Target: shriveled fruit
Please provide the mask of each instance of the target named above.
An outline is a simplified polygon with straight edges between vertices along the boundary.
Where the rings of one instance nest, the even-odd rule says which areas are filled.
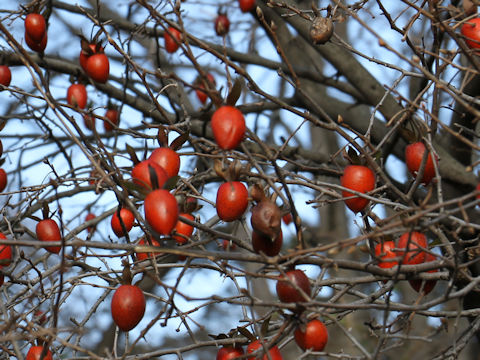
[[[96,119],[91,113],[87,113],[83,115],[84,123],[85,126],[88,130],[93,131],[94,131],[96,123]]]
[[[405,233],[399,238],[398,245],[397,256],[399,256],[403,265],[414,265],[422,263],[425,261],[425,256],[426,252],[422,249],[426,249],[428,245],[425,235],[419,232],[414,231]]]
[[[268,256],[274,256],[278,255],[281,249],[283,242],[283,235],[281,230],[273,241],[270,237],[260,234],[254,230],[252,233],[252,245],[255,252],[259,254],[262,252]]]
[[[61,241],[62,238],[58,224],[52,219],[44,219],[37,223],[36,227],[36,231],[37,239],[41,241]],[[52,253],[58,254],[61,250],[61,246],[45,246],[44,249]]]
[[[362,193],[366,193],[372,191],[375,187],[375,175],[373,171],[366,166],[358,165],[349,165],[344,169],[344,173],[341,179],[341,185],[346,188]],[[345,198],[345,205],[355,213],[359,212],[365,208],[369,202],[369,200],[344,190],[341,195]]]
[[[112,131],[114,128],[119,126],[119,119],[120,121],[119,113],[117,109],[108,109],[104,117],[106,118],[104,121],[104,128],[106,132]]]
[[[216,204],[217,213],[220,219],[227,222],[230,222],[241,218],[245,211],[248,205],[248,191],[242,182],[235,181],[227,182],[222,184],[217,191]]]
[[[244,137],[246,129],[246,125],[244,117],[241,111],[236,108],[236,107],[225,105],[216,110],[212,116],[211,121],[211,125],[214,137],[216,142],[221,149],[228,150],[235,149],[240,144]]]
[[[186,223],[179,219],[178,219],[177,223],[174,229],[174,231],[175,235],[173,237],[179,245],[184,244],[185,244],[193,233],[194,229],[194,227],[193,226]],[[191,221],[195,220],[193,215],[192,214],[184,213],[180,213],[180,217],[183,217]]]
[[[215,20],[215,30],[217,34],[217,35],[222,36],[226,35],[229,32],[230,22],[226,14],[219,14]]]
[[[276,290],[278,298],[283,302],[288,303],[295,303],[308,301],[308,299],[311,295],[311,286],[308,278],[302,270],[295,269],[285,272],[286,278],[282,275],[277,282],[276,286]],[[304,296],[299,289],[301,289],[305,294]]]
[[[405,159],[407,167],[410,173],[416,178],[421,166],[424,155],[427,150],[423,142],[415,142],[407,146],[405,150]],[[430,183],[435,176],[435,170],[433,161],[432,157],[430,153],[428,153],[427,158],[425,165],[421,182],[426,185]]]
[[[146,306],[146,301],[143,293],[141,289],[134,285],[121,285],[114,293],[111,304],[111,312],[113,320],[120,330],[125,331],[130,331],[141,321],[144,315]]]
[[[171,233],[177,222],[179,213],[177,200],[175,198],[171,193],[163,189],[158,189],[149,193],[145,199],[144,203],[145,219],[155,232],[163,235],[167,235]]]
[[[127,236],[125,235],[132,229],[135,218],[133,212],[126,208],[120,208],[120,217],[117,210],[112,216],[111,221],[111,225],[112,229],[117,237]],[[125,231],[122,226],[122,221],[125,228]]]
[[[149,157],[149,160],[155,163],[163,168],[166,172],[169,178],[178,175],[180,167],[180,158],[178,154],[172,149],[168,147],[159,147],[153,151]]]
[[[281,212],[278,206],[274,202],[269,199],[265,198],[253,207],[251,211],[251,224],[253,229],[260,234],[267,237],[271,239],[275,239],[281,231]]]
[[[305,326],[299,325],[294,332],[294,337],[296,342],[298,346],[304,350],[310,349],[314,351],[322,351],[326,345],[328,340],[328,332],[326,327],[322,321],[316,319],[309,321]]]

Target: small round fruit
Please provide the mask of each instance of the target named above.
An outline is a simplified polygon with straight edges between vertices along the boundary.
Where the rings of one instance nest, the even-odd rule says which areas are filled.
[[[33,40],[31,38],[26,32],[25,34],[25,41],[29,48],[32,50],[36,52],[42,52],[45,50],[47,43],[48,39],[47,37],[47,33],[44,34],[44,36],[40,42],[36,42]]]
[[[165,48],[167,52],[172,53],[176,52],[180,46],[181,38],[181,32],[173,27],[169,27],[168,29],[169,30],[164,32]]]
[[[407,265],[414,265],[419,264],[424,262],[426,253],[423,249],[426,249],[428,245],[427,240],[424,234],[414,231],[405,233],[399,238],[397,256],[401,257],[402,264]]]
[[[220,348],[217,353],[216,360],[228,360],[235,359],[245,354],[242,348],[240,347],[225,346],[221,348]]]
[[[11,264],[12,258],[12,249],[10,245],[0,245],[0,268],[5,266],[9,266]],[[0,233],[0,240],[5,240],[8,238],[2,233]]]
[[[236,249],[236,245],[233,241],[225,239],[224,238],[221,242],[221,245],[224,251],[234,251]]]
[[[265,354],[262,358],[261,356],[263,347],[262,344],[259,339],[258,339],[248,344],[246,353],[248,354],[253,353],[258,351],[259,352],[258,356],[246,358],[249,360],[261,359],[264,360],[283,360],[283,358],[278,347],[276,345],[272,347],[267,351],[269,355]]]
[[[409,283],[414,290],[418,292],[422,292],[425,295],[429,294],[432,291],[436,284],[436,280],[429,280],[425,281],[419,280],[409,280]],[[430,253],[426,253],[425,258],[425,263],[428,262],[435,261],[436,257]],[[433,269],[428,271],[428,273],[433,273],[438,271],[438,269]],[[423,289],[422,287],[423,284]]]
[[[7,176],[6,171],[2,168],[0,168],[0,193],[4,191],[7,185]]]
[[[341,186],[362,193],[366,193],[372,191],[375,187],[375,175],[373,171],[366,166],[358,165],[349,165],[344,169],[344,173],[341,179]],[[369,200],[365,198],[357,196],[346,190],[342,191],[342,195],[345,199],[345,205],[355,213],[359,212],[365,208],[369,202]]]
[[[90,113],[86,113],[83,115],[84,123],[85,126],[88,130],[93,131],[94,131],[96,123],[96,118]]]
[[[36,231],[37,239],[41,241],[61,241],[62,236],[61,235],[60,230],[57,223],[52,219],[44,219],[37,223],[36,227]],[[61,250],[61,246],[46,246],[44,249],[52,253],[58,254]]]
[[[378,243],[375,247],[375,255],[379,260],[378,267],[386,269],[391,268],[398,265],[398,261],[394,260],[399,256],[395,251],[395,243],[392,241],[386,241],[382,243]]]
[[[203,90],[207,88],[206,87],[204,81],[200,80],[198,84],[199,89],[195,90],[197,97],[202,104],[205,104],[208,97],[207,93]],[[215,87],[216,82],[212,74],[208,73],[207,75],[208,87],[211,88]]]
[[[134,183],[148,190],[153,190],[153,180],[151,170],[156,176],[158,188],[162,188],[167,180],[168,180],[168,176],[166,172],[163,168],[152,161],[148,160],[145,160],[135,165],[132,171],[132,178]]]
[[[194,227],[193,226],[186,223],[179,219],[178,219],[177,223],[174,229],[174,231],[175,235],[173,237],[179,245],[185,244],[193,233],[194,229]],[[196,220],[192,214],[184,213],[180,213],[179,217],[183,217],[186,218],[191,221],[192,221]]]
[[[236,108],[236,107],[225,105],[215,111],[211,119],[211,125],[214,137],[216,142],[221,149],[228,150],[235,149],[240,144],[244,137],[246,129],[246,125],[244,117],[241,111]]]
[[[144,315],[146,306],[146,301],[143,293],[141,289],[134,285],[121,285],[114,293],[111,304],[111,311],[112,317],[119,329],[126,332],[134,328],[142,319]]]
[[[79,58],[79,62],[82,68],[86,73],[87,69],[87,64],[88,58],[92,55],[96,53],[96,45],[95,43],[91,43],[87,45],[90,48],[91,52],[84,51],[82,48],[80,51]],[[103,46],[102,49],[100,52],[103,52]]]
[[[106,132],[112,131],[114,128],[119,126],[119,122],[120,118],[119,117],[119,113],[117,109],[108,109],[104,117],[106,118],[104,121],[104,128]]]
[[[81,109],[85,108],[87,104],[87,93],[85,85],[76,83],[71,85],[70,86],[67,91],[67,101],[71,106],[78,107]]]
[[[461,30],[462,35],[465,37],[466,44],[472,49],[480,49],[480,18],[476,17],[478,18],[471,19],[467,21],[462,25]]]
[[[120,218],[117,211],[113,214],[111,220],[111,225],[112,229],[117,237],[121,237],[124,236],[132,229],[135,218],[133,212],[126,208],[120,208]],[[126,232],[123,230],[122,225],[120,219],[121,219],[125,227]]]
[[[259,254],[262,252],[268,256],[274,256],[278,255],[281,249],[283,242],[283,235],[281,230],[278,235],[273,242],[268,236],[265,236],[253,230],[252,233],[252,245],[255,253]]]
[[[310,321],[306,324],[304,330],[300,325],[294,332],[294,337],[296,342],[298,346],[304,350],[310,349],[314,351],[322,351],[326,345],[328,340],[328,332],[326,327],[322,321],[315,319]]]
[[[159,189],[153,191],[148,194],[144,201],[144,205],[145,219],[155,232],[163,235],[167,235],[171,233],[177,222],[179,213],[177,200],[175,198],[171,193],[163,189]]]
[[[226,35],[229,32],[230,22],[228,18],[225,14],[219,14],[215,20],[214,24],[217,35],[222,36]]]
[[[163,168],[166,172],[169,178],[178,175],[180,167],[180,158],[178,154],[172,149],[168,147],[159,147],[153,151],[149,157],[149,160],[155,163]]]
[[[30,38],[33,42],[40,43],[44,37],[46,33],[46,22],[44,17],[40,14],[35,13],[31,13],[26,16],[24,24],[25,32]]]
[[[96,216],[92,213],[88,213],[86,216],[85,220],[86,222],[92,220],[96,218]],[[95,226],[91,226],[87,227],[88,234],[89,233],[91,233],[95,230]]]
[[[104,83],[108,80],[109,74],[109,61],[107,56],[103,53],[100,53],[89,56],[87,62],[86,67],[86,71],[89,77],[95,81],[100,83]]]
[[[282,219],[285,224],[285,225],[289,225],[293,220],[293,217],[291,213],[289,213],[285,215],[282,218]]]
[[[43,358],[41,357],[43,350],[43,346],[32,346],[29,350],[26,356],[25,360],[41,360],[39,359],[48,360],[53,360],[52,354],[50,350],[47,350],[46,354]]]
[[[248,205],[248,190],[243,183],[236,181],[228,182],[222,184],[217,191],[216,202],[216,207],[217,213],[220,219],[226,222],[230,222],[241,218],[245,211]]]
[[[255,7],[255,0],[239,0],[239,4],[241,11],[245,13],[248,12],[252,11]]]
[[[9,67],[5,65],[0,65],[0,84],[5,86],[7,87],[10,85],[11,81],[11,71]]]
[[[156,256],[161,254],[161,252],[149,252],[151,253],[137,252],[136,255],[138,261],[142,261],[147,259],[148,258],[155,258]],[[145,239],[146,238],[142,237],[139,242],[138,245],[143,245],[147,246],[150,245]],[[161,247],[161,245],[157,240],[153,239],[151,239],[151,245],[156,247]]]
[[[424,154],[427,150],[423,142],[417,142],[408,145],[405,150],[405,159],[407,167],[410,173],[415,177],[417,177],[418,172],[421,166]],[[435,170],[434,165],[431,154],[429,152],[427,159],[424,170],[421,182],[427,186],[435,176]]]
[[[309,301],[297,288],[301,289],[307,297],[311,297],[311,286],[308,278],[302,270],[295,269],[286,272],[287,280],[283,276],[279,278],[276,285],[276,289],[277,295],[280,300],[285,303],[295,303]]]

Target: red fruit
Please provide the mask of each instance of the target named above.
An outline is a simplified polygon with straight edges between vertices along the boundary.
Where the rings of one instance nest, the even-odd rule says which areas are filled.
[[[381,268],[388,269],[398,265],[398,260],[391,260],[398,257],[398,255],[395,251],[395,243],[392,241],[386,241],[382,243],[378,243],[375,247],[375,253],[376,257],[380,259],[378,265]]]
[[[37,239],[41,241],[61,241],[62,237],[57,223],[52,219],[44,219],[37,223],[36,227],[36,231]],[[52,253],[58,254],[62,248],[59,246],[46,246],[44,249]]]
[[[227,182],[222,184],[217,191],[216,204],[217,213],[220,219],[227,222],[230,222],[241,218],[245,211],[248,205],[248,191],[244,184],[237,181]]]
[[[215,140],[219,147],[225,150],[230,150],[236,148],[241,142],[243,140],[246,129],[245,119],[241,111],[234,107],[226,105],[221,107],[215,111],[211,119],[211,126]]]
[[[371,192],[375,187],[375,175],[373,171],[366,166],[358,165],[350,165],[345,168],[343,176],[341,178],[341,185],[346,188],[363,193]],[[347,191],[342,191],[342,195],[345,199],[345,203],[347,207],[356,213],[364,209],[369,202],[369,200],[358,196],[352,197],[354,194]]]
[[[45,33],[41,41],[39,42],[35,42],[26,32],[25,34],[25,41],[29,48],[32,50],[36,52],[42,52],[45,50],[47,43],[47,33]]]
[[[254,250],[258,255],[261,252],[268,256],[274,256],[278,255],[281,249],[283,242],[283,235],[281,230],[279,234],[273,242],[270,237],[266,236],[260,234],[254,230],[252,233],[252,245]]]
[[[119,218],[117,210],[112,216],[111,221],[111,226],[113,230],[117,237],[121,237],[124,236],[132,229],[135,218],[133,214],[130,210],[125,208],[121,208],[120,213],[120,218]],[[120,219],[122,219],[126,232],[124,232]]]
[[[40,43],[44,37],[46,33],[46,23],[45,19],[41,14],[31,13],[26,16],[24,24],[25,28],[25,33],[29,36],[31,40],[37,43]]]
[[[158,233],[163,235],[167,235],[171,233],[177,223],[179,211],[177,201],[171,193],[163,189],[153,191],[148,194],[144,201],[145,218],[149,225]]]
[[[92,213],[88,213],[86,216],[85,221],[89,221],[95,219],[96,216]],[[87,227],[87,229],[88,233],[92,233],[95,229],[95,226],[91,226]]]
[[[253,353],[258,351],[258,355],[254,357],[249,357],[248,360],[262,359],[263,360],[283,360],[283,358],[277,345],[274,346],[268,350],[269,356],[266,353],[262,358],[261,356],[263,353],[263,348],[262,344],[259,340],[255,340],[247,346],[247,354]]]
[[[326,326],[320,320],[314,319],[307,323],[304,329],[300,325],[294,332],[294,337],[296,342],[298,346],[304,350],[310,349],[314,351],[322,351],[327,343],[328,339],[328,332]]]
[[[244,355],[244,350],[240,347],[225,346],[221,348],[220,348],[218,352],[217,353],[216,360],[228,360],[235,359],[240,356]]]
[[[7,175],[4,169],[0,168],[0,192],[3,192],[5,189],[7,185]]]
[[[45,360],[53,360],[52,354],[50,350],[47,350],[46,354],[43,358],[41,357],[43,349],[43,346],[32,346],[29,350],[25,359],[26,360],[38,360],[42,359]]]
[[[91,52],[84,51],[82,48],[80,51],[79,58],[79,62],[84,71],[87,72],[87,62],[89,57],[95,54],[102,54],[104,51],[104,47],[103,47],[99,45],[98,48],[98,52],[97,49],[97,44],[93,43],[88,44],[88,45],[91,51]]]
[[[225,239],[223,239],[222,242],[222,247],[224,251],[228,251],[230,250],[232,251],[236,249],[236,244],[229,240]]]
[[[288,225],[292,222],[293,218],[291,213],[289,213],[285,215],[282,218],[283,222],[287,225]]]
[[[12,260],[12,250],[10,245],[0,245],[0,268],[10,265]],[[2,233],[0,233],[0,240],[5,240],[8,238]]]
[[[170,53],[174,53],[179,48],[181,40],[181,32],[173,27],[169,27],[168,29],[169,30],[164,32],[165,47],[166,51]]]
[[[425,281],[419,280],[409,280],[409,282],[411,286],[414,290],[418,292],[422,291],[425,295],[429,294],[433,289],[436,284],[436,280],[429,280]],[[430,253],[426,253],[425,258],[425,263],[428,262],[435,261],[436,257]],[[428,271],[428,273],[433,273],[438,271],[438,269],[433,269]],[[423,283],[423,287],[422,289],[422,285]]]
[[[85,127],[91,131],[94,131],[95,127],[96,119],[91,113],[87,113],[83,115],[84,123]]]
[[[43,311],[39,310],[36,310],[34,313],[32,320],[34,322],[41,326],[45,324],[47,320],[47,316],[46,315]]]
[[[467,21],[462,25],[461,30],[462,35],[465,37],[466,44],[472,49],[476,49],[480,48],[480,18],[475,18]]]
[[[106,120],[104,120],[104,128],[106,132],[112,131],[116,125],[117,128],[119,124],[119,114],[118,110],[114,109],[108,109],[105,115]]]
[[[134,328],[143,318],[145,311],[146,303],[144,295],[141,289],[133,285],[121,285],[114,293],[111,304],[111,309],[112,317],[117,326],[123,331],[128,331]]]
[[[10,85],[11,81],[11,71],[9,67],[5,65],[0,65],[0,84],[5,86],[7,87]]]
[[[278,279],[276,286],[276,290],[278,298],[283,302],[288,303],[293,303],[309,301],[301,293],[297,288],[299,288],[305,293],[307,297],[311,297],[311,288],[310,283],[308,278],[302,270],[291,270],[286,272],[286,275],[289,280],[285,279],[283,276]]]
[[[420,168],[426,148],[422,142],[417,142],[408,145],[405,150],[405,159],[407,167],[411,174],[416,177]],[[421,182],[426,185],[435,177],[435,170],[431,155],[429,152],[427,159],[424,170],[422,180]]]
[[[136,253],[137,260],[140,261],[144,260],[148,258],[155,258],[156,256],[161,254],[161,252],[155,252],[145,253],[141,252],[143,253]],[[150,245],[145,239],[143,236],[138,243],[140,245],[146,245],[146,246]],[[161,245],[157,240],[153,239],[151,239],[151,245],[153,246],[160,247]]]
[[[153,190],[153,180],[150,172],[152,168],[156,176],[157,180],[158,188],[162,188],[165,183],[168,179],[168,175],[164,169],[155,163],[149,160],[145,160],[135,165],[132,171],[132,178],[134,183],[148,190]]]
[[[86,71],[89,77],[96,81],[100,83],[104,83],[108,80],[109,74],[109,61],[107,56],[103,53],[100,53],[89,56],[87,62],[86,67]]]
[[[200,80],[198,84],[199,89],[195,90],[197,97],[202,104],[205,104],[206,101],[208,96],[206,92],[202,90],[206,89],[206,86],[204,81]],[[212,74],[208,73],[207,76],[208,88],[214,88],[216,83],[214,78]]]
[[[239,5],[242,12],[249,12],[255,8],[255,0],[239,0]]]
[[[228,18],[225,14],[219,14],[215,20],[215,30],[217,34],[217,35],[222,36],[226,35],[229,32],[230,22]]]
[[[424,234],[415,231],[410,233],[404,233],[400,238],[398,242],[398,247],[397,256],[401,257],[402,264],[407,265],[414,265],[422,263],[425,261],[425,256],[426,252],[421,248],[425,249],[428,246],[426,238]]]
[[[76,83],[71,85],[70,86],[67,91],[67,101],[71,106],[78,107],[81,109],[85,108],[87,104],[87,92],[85,86],[86,85]]]
[[[161,147],[154,150],[151,154],[149,160],[157,164],[163,168],[166,172],[169,178],[178,175],[180,167],[180,158],[178,154],[172,149],[168,147]]]
[[[194,227],[184,222],[179,219],[176,224],[175,229],[174,228],[176,235],[172,236],[176,240],[177,244],[181,245],[186,243],[192,234],[194,230]],[[179,213],[180,217],[183,217],[193,221],[195,220],[193,215],[186,213]]]

